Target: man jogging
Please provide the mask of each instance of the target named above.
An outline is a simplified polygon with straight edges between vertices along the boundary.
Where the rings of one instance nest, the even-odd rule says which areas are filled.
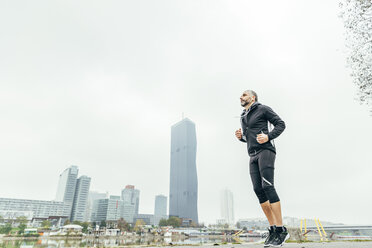
[[[257,196],[262,209],[270,225],[269,232],[269,236],[265,239],[264,247],[281,247],[289,237],[288,230],[282,225],[282,218],[280,200],[274,186],[274,166],[276,151],[274,143],[274,139],[278,137],[285,129],[285,122],[269,107],[258,103],[258,98],[256,93],[252,90],[248,90],[243,92],[242,96],[240,97],[241,105],[244,109],[241,115],[241,128],[235,132],[235,136],[241,141],[247,143],[247,147],[250,158],[249,166],[250,168],[250,174],[254,190]],[[271,124],[275,127],[271,130]]]

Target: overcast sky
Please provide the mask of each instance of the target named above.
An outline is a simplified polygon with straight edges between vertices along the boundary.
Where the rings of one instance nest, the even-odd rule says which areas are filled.
[[[67,166],[78,165],[81,174],[92,177],[91,189],[116,195],[129,183],[140,189],[140,213],[153,213],[155,194],[169,195],[170,141],[170,126],[181,120],[182,112],[196,124],[197,138],[197,166],[199,186],[199,221],[213,224],[220,216],[219,190],[226,187],[233,191],[235,204],[235,218],[264,217],[252,188],[248,170],[248,157],[245,145],[235,139],[234,133],[240,124],[238,116],[242,113],[239,98],[243,90],[252,89],[258,93],[260,102],[269,106],[286,122],[287,128],[276,141],[277,151],[275,182],[282,204],[283,215],[301,218],[318,218],[322,221],[342,222],[348,224],[372,224],[371,163],[372,118],[365,106],[359,104],[346,62],[342,21],[339,17],[338,1],[302,1],[294,0],[272,1],[179,1],[175,0],[161,1],[0,1],[0,165],[0,197],[51,200],[55,197],[59,175]]]

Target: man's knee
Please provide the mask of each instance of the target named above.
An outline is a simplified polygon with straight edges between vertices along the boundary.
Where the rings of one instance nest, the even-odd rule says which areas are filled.
[[[255,186],[254,191],[259,200],[260,204],[261,204],[267,201],[268,199],[264,190],[262,187],[256,187]]]
[[[270,202],[271,204],[276,202],[280,201],[280,200],[274,186],[272,185],[270,185],[264,184],[262,188],[267,198]]]

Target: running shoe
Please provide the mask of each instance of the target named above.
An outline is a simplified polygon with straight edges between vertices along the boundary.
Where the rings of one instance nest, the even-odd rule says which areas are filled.
[[[271,243],[274,239],[276,235],[276,234],[275,230],[271,230],[271,228],[268,228],[269,233],[268,234],[268,235],[265,240],[264,245],[264,247],[269,247],[272,245],[270,245]]]
[[[276,234],[273,240],[270,244],[271,247],[281,247],[284,243],[290,236],[288,232],[287,228],[283,227],[284,230],[281,232],[276,231]]]

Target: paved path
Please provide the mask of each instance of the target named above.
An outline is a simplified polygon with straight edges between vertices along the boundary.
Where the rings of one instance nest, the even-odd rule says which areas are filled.
[[[320,243],[322,242],[306,243],[285,243],[282,248],[372,248],[372,242],[365,241],[367,242],[328,242]],[[230,244],[215,246],[211,245],[197,246],[177,246],[180,248],[194,248],[198,247],[203,248],[208,248],[212,247],[219,248],[263,248],[263,244],[262,243],[258,244],[250,243],[247,243],[243,244]],[[174,247],[178,247],[176,246],[171,246]]]

